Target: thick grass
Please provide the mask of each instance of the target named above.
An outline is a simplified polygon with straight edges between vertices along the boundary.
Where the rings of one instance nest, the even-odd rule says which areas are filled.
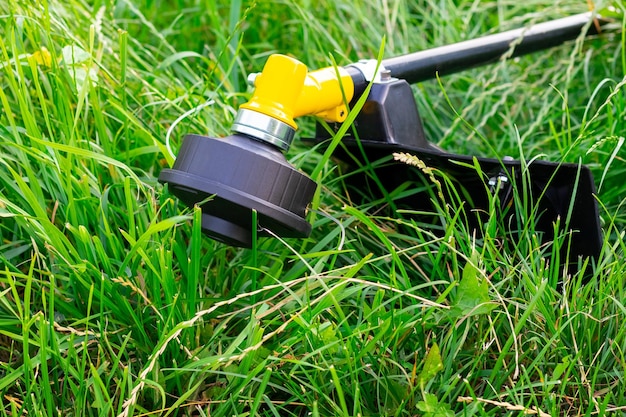
[[[626,326],[624,207],[624,37],[618,31],[518,59],[421,84],[414,89],[429,139],[455,153],[588,163],[596,179],[605,243],[598,261],[581,260],[577,270],[558,267],[565,236],[542,245],[530,223],[514,242],[503,244],[496,208],[478,239],[463,223],[463,199],[425,193],[434,203],[437,227],[382,214],[379,201],[357,205],[335,164],[300,143],[287,156],[306,173],[316,173],[321,191],[314,204],[312,237],[305,240],[260,239],[251,250],[232,249],[202,236],[199,211],[185,208],[155,181],[161,169],[171,164],[183,134],[190,132],[219,136],[227,134],[236,109],[246,98],[245,74],[260,69],[270,52],[291,53],[313,68],[365,58],[376,57],[384,37],[387,57],[587,10],[582,1],[333,1],[143,1],[45,2],[8,0],[0,4],[0,410],[3,415],[428,415],[620,415],[626,413]],[[415,183],[389,192],[394,197],[415,191]],[[447,187],[445,174],[434,172],[432,181]],[[302,136],[311,135],[312,122],[304,120]]]

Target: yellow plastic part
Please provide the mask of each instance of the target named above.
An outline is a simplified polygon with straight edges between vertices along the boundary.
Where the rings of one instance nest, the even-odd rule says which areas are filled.
[[[343,99],[350,101],[354,94],[354,85],[352,79],[345,69],[331,67],[309,72],[304,64],[297,60],[284,55],[274,54],[269,57],[261,74],[256,77],[253,97],[240,107],[259,112],[275,118],[297,129],[294,118],[306,115],[315,115],[328,121],[341,122],[346,119],[348,111]]]

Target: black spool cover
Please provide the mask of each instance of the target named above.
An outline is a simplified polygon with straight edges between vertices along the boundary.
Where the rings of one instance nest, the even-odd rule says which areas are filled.
[[[196,135],[186,135],[172,170],[164,168],[159,177],[159,181],[167,184],[171,192],[190,207],[202,203],[202,227],[204,232],[213,239],[235,246],[250,247],[252,243],[252,210],[256,210],[260,236],[268,236],[266,229],[281,237],[308,237],[312,226],[304,219],[306,208],[314,196],[316,183],[290,165],[281,152],[271,146],[242,135],[235,135],[219,139]]]

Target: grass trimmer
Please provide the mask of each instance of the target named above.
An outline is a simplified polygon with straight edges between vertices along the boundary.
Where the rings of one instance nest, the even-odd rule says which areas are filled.
[[[290,165],[284,155],[292,143],[297,127],[295,118],[312,114],[328,123],[318,124],[316,142],[328,140],[347,118],[350,107],[367,91],[367,99],[348,133],[342,139],[339,156],[351,166],[370,164],[383,187],[382,193],[393,190],[409,181],[424,184],[423,170],[392,159],[392,153],[413,154],[426,165],[447,173],[455,187],[462,187],[470,214],[466,219],[469,228],[478,229],[489,213],[489,203],[497,193],[501,211],[513,233],[524,224],[526,212],[511,209],[515,193],[523,192],[536,221],[535,228],[546,239],[552,239],[559,230],[570,231],[569,256],[595,256],[599,254],[602,239],[593,178],[589,169],[583,165],[535,160],[527,165],[510,158],[489,158],[449,153],[430,143],[426,138],[410,84],[496,61],[504,56],[513,57],[556,46],[585,34],[596,34],[603,22],[586,13],[385,60],[365,60],[342,67],[331,67],[309,72],[305,64],[285,55],[270,55],[261,73],[251,75],[248,80],[255,88],[252,98],[240,108],[233,123],[231,136],[220,138],[191,135],[185,137],[173,168],[162,170],[159,180],[167,184],[170,191],[190,207],[200,203],[202,210],[202,228],[208,236],[231,245],[250,247],[255,227],[259,236],[271,234],[283,237],[307,237],[312,229],[304,216],[316,189],[316,183]],[[396,204],[424,213],[431,208],[430,199],[422,193],[402,197]],[[367,175],[347,175],[346,179],[355,189],[371,189]]]

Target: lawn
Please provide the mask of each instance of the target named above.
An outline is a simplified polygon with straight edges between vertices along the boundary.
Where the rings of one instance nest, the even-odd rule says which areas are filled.
[[[607,11],[610,2],[527,0],[466,1],[462,0],[319,0],[142,0],[0,1],[0,406],[1,415],[196,416],[376,416],[625,415],[626,407],[626,315],[625,210],[626,40],[622,10]],[[449,152],[467,155],[586,164],[594,174],[603,239],[600,256],[564,262],[568,237],[558,233],[553,242],[540,239],[532,215],[514,239],[507,238],[503,222],[495,214],[475,232],[463,224],[464,200],[431,192],[433,225],[387,210],[388,200],[358,199],[364,191],[345,186],[350,173],[319,150],[297,139],[286,156],[293,165],[319,182],[308,216],[313,231],[308,239],[258,239],[250,249],[233,248],[202,235],[200,208],[187,208],[156,180],[161,170],[172,165],[185,133],[220,137],[228,135],[237,108],[251,96],[246,75],[259,71],[272,52],[293,55],[312,69],[352,63],[362,58],[391,57],[588,11],[591,6],[614,19],[600,36],[581,37],[556,48],[416,84],[413,89],[428,139]],[[314,136],[314,119],[303,118],[296,138]],[[435,170],[429,182],[448,184],[446,174]],[[409,183],[388,193],[411,193],[418,185]],[[516,204],[525,202],[523,188],[516,190]]]

